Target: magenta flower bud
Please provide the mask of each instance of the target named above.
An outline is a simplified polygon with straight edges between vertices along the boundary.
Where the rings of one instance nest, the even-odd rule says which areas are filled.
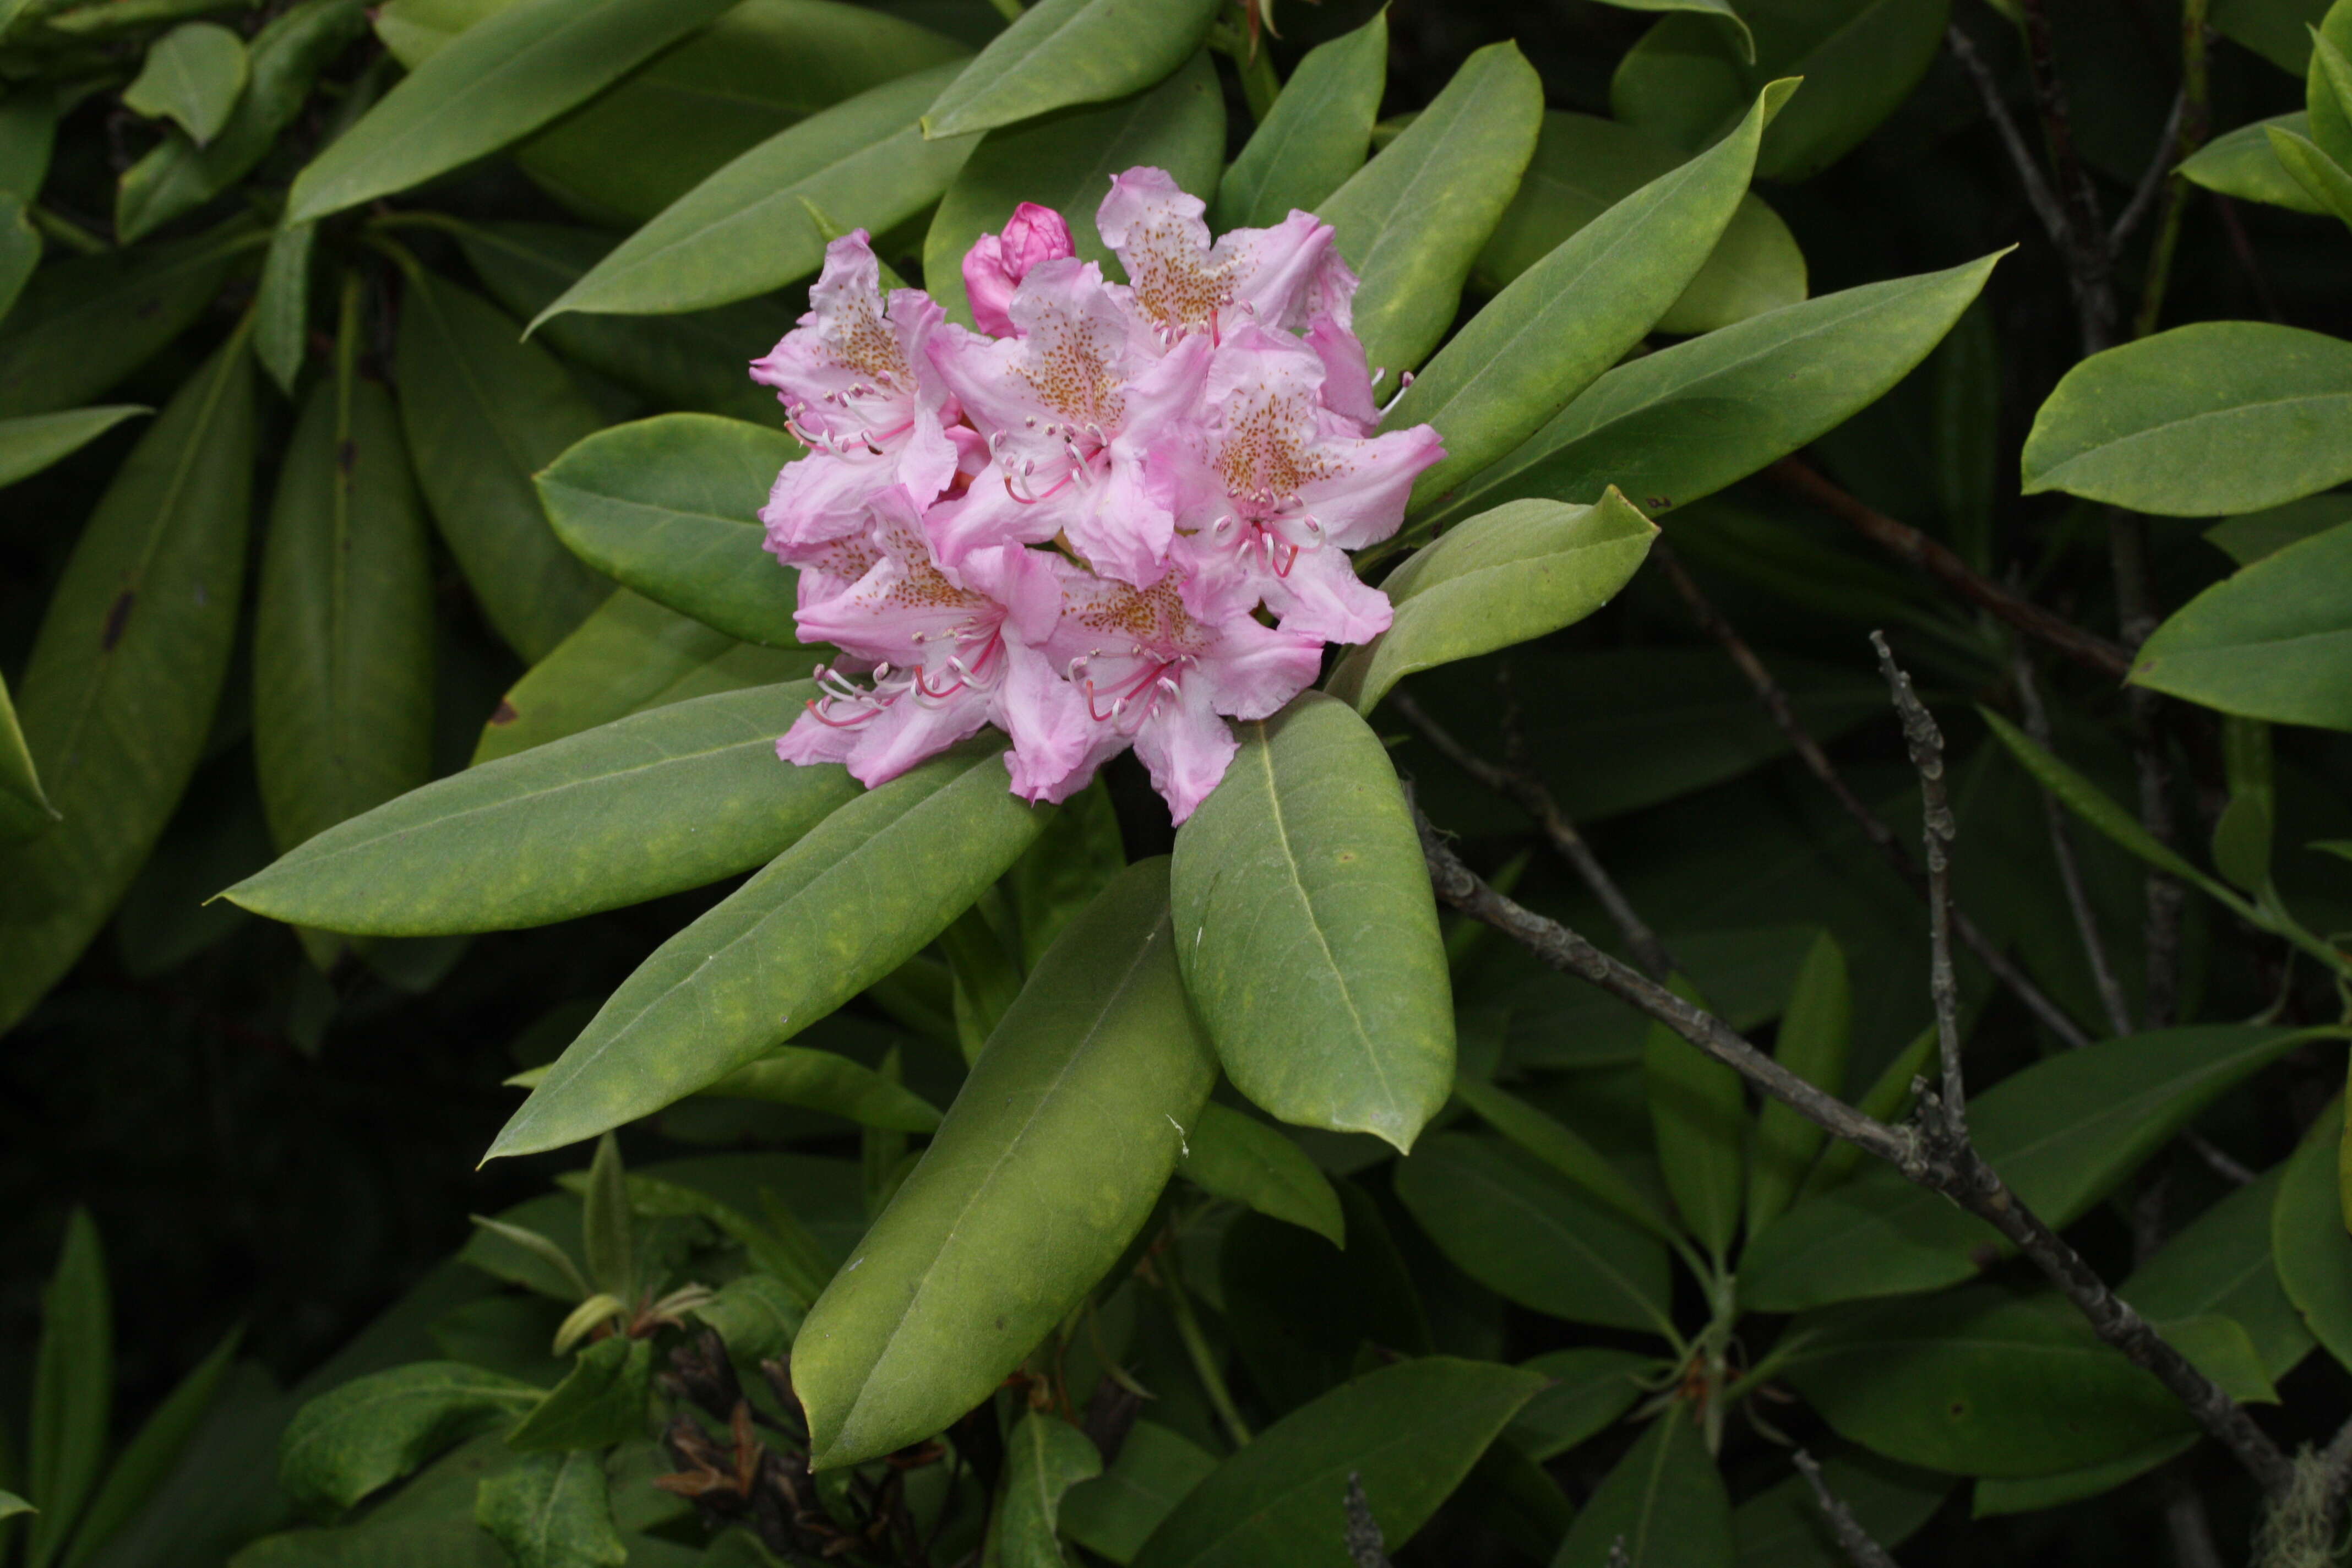
[[[1015,289],[1032,268],[1043,262],[1075,256],[1075,247],[1066,221],[1056,211],[1034,203],[1021,203],[1001,235],[983,235],[962,262],[962,272],[976,326],[982,331],[995,337],[1017,335],[1008,309]]]

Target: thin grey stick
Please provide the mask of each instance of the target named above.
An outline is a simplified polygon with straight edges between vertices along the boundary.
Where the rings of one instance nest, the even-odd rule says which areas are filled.
[[[1343,1540],[1344,1547],[1356,1568],[1392,1568],[1386,1552],[1383,1533],[1371,1511],[1358,1472],[1350,1471],[1343,1499],[1346,1525]]]
[[[2071,254],[2074,243],[2067,216],[2011,113],[1994,77],[1971,41],[1958,26],[1948,26],[1946,40],[1952,55],[1969,74],[2018,175],[2028,200],[2051,239],[2064,253]]]
[[[2130,1035],[2133,1026],[2127,1002],[2109,959],[2105,941],[2082,878],[2066,815],[2048,789],[2037,787],[2062,883],[2104,1011],[2116,1036]],[[2021,650],[2011,667],[2028,733],[2046,751],[2053,750],[2053,730],[2030,661]]]
[[[1793,1463],[1808,1483],[1837,1543],[1855,1568],[1897,1568],[1890,1554],[1872,1538],[1853,1514],[1850,1507],[1828,1487],[1820,1465],[1807,1451],[1799,1448],[1793,1456]]]
[[[2112,253],[2156,206],[2157,200],[2171,171],[2189,100],[2186,87],[2177,92],[2157,150],[2128,202],[2109,232],[2107,243]]]
[[[1908,753],[1920,780],[1923,807],[1923,844],[1927,864],[1931,946],[1930,990],[1937,1026],[1943,1081],[1944,1113],[1953,1136],[1967,1138],[1964,1079],[1958,1022],[1958,993],[1950,952],[1951,916],[1948,847],[1958,832],[1944,784],[1944,743],[1939,729],[1916,696],[1907,675],[1896,665],[1883,632],[1874,630],[1869,636],[1901,722]]]

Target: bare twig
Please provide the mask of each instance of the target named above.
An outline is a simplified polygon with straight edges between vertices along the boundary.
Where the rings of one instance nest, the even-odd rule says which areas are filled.
[[[2201,1134],[2189,1131],[2182,1133],[2180,1141],[2215,1173],[2236,1186],[2249,1185],[2260,1179],[2258,1173],[2221,1149]]]
[[[2067,99],[2057,68],[2054,41],[2044,0],[2021,0],[2029,74],[2053,171],[2053,184],[2067,219],[2067,237],[2061,246],[2076,300],[2084,354],[2099,353],[2113,342],[2118,311],[2113,286],[2114,258],[2090,175],[2074,143]]]
[[[1907,675],[1896,665],[1884,634],[1874,630],[1870,637],[1902,725],[1908,754],[1922,784],[1923,839],[1927,878],[1931,950],[1930,991],[1937,1027],[1943,1083],[1943,1112],[1955,1137],[1967,1137],[1964,1080],[1958,1018],[1958,985],[1950,953],[1951,909],[1948,847],[1958,832],[1944,783],[1944,742],[1938,727],[1917,698]]]
[[[1854,1515],[1851,1508],[1828,1487],[1820,1464],[1806,1451],[1799,1448],[1793,1456],[1793,1463],[1808,1483],[1837,1544],[1855,1568],[1897,1568],[1890,1554],[1872,1538]]]
[[[1637,964],[1651,979],[1664,983],[1675,967],[1663,942],[1634,909],[1534,771],[1523,765],[1503,767],[1475,754],[1423,710],[1410,695],[1396,690],[1388,699],[1388,704],[1443,755],[1486,787],[1515,802],[1535,818],[1549,841],[1570,865],[1619,930]]]
[[[2234,258],[2247,278],[2264,319],[2280,324],[2284,319],[2266,274],[2260,266],[2234,202],[2229,197],[2215,194],[2211,196],[2211,204],[2221,223]]]
[[[2173,152],[2175,165],[2203,146],[2211,128],[2206,31],[2209,0],[2182,0],[2180,26],[2181,76]],[[2192,188],[2184,176],[2175,174],[2162,184],[2163,206],[2143,279],[2140,301],[2132,324],[2132,337],[2143,337],[2154,331],[2160,317],[2186,206]]]
[[[2004,623],[2109,679],[2119,681],[2130,672],[2131,658],[2126,649],[2023,598],[1972,570],[1958,555],[1917,530],[1876,511],[1798,458],[1784,458],[1763,470],[1763,475],[1782,489],[1849,524],[1874,542]]]
[[[1763,707],[1805,765],[1915,892],[1927,896],[1927,879],[1889,826],[1856,796],[1816,740],[1805,729],[1787,694],[1755,653],[1708,599],[1669,549],[1661,543],[1652,551],[1700,626],[1721,645],[1749,682]],[[2046,1026],[2071,1047],[2090,1044],[2089,1036],[1965,915],[1955,912],[1955,931],[1969,951]]]
[[[1346,1551],[1356,1568],[1391,1568],[1391,1561],[1386,1552],[1383,1534],[1371,1511],[1358,1472],[1349,1472],[1343,1504],[1347,1522],[1343,1540]]]
[[[2108,242],[2111,249],[2118,247],[2155,206],[2174,164],[2179,160],[2178,154],[2188,96],[2185,87],[2175,97],[2156,151],[2132,196],[2109,232]]]
[[[1963,30],[1956,25],[1948,28],[1947,40],[1951,53],[1970,78],[2012,163],[2029,202],[2052,241],[2063,252],[2072,247],[2067,217],[2008,108],[1995,77]]]
[[[2048,789],[2038,789],[2062,883],[2104,1011],[2113,1032],[2118,1036],[2131,1034],[2133,1026],[2124,991],[2114,972],[2098,922],[2081,874],[2066,815]],[[2013,662],[2014,678],[2028,733],[2047,751],[2053,748],[2053,731],[2030,662],[2021,651]]]

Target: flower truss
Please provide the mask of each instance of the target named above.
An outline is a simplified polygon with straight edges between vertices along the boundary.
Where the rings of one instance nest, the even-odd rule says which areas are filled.
[[[1009,735],[1012,788],[1029,800],[1064,800],[1131,744],[1180,823],[1217,784],[1238,747],[1225,720],[1266,718],[1315,679],[1327,643],[1363,643],[1390,624],[1387,597],[1357,579],[1347,554],[1397,530],[1413,479],[1443,455],[1431,426],[1377,435],[1371,376],[1349,321],[1356,279],[1332,248],[1333,230],[1305,213],[1211,242],[1201,203],[1156,168],[1115,177],[1097,223],[1127,273],[1119,284],[1078,258],[1061,216],[1026,203],[962,263],[977,331],[963,330],[919,289],[884,291],[865,232],[834,241],[806,316],[751,372],[776,391],[808,456],[783,468],[762,513],[768,549],[800,573],[797,625],[802,640],[842,650],[778,750],[786,761],[842,763],[871,786],[993,723]]]

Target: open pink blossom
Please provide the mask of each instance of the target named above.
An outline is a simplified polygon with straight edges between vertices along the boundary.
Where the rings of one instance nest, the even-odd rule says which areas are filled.
[[[1034,203],[1022,202],[1001,234],[983,235],[964,258],[961,271],[975,323],[982,332],[997,337],[1017,336],[1020,330],[1009,314],[1009,306],[1019,283],[1041,262],[1075,256],[1075,246],[1066,222],[1057,212]]]
[[[1305,330],[1311,312],[1344,315],[1355,281],[1332,247],[1333,230],[1308,213],[1295,211],[1272,228],[1234,230],[1212,245],[1202,199],[1184,192],[1161,170],[1139,167],[1115,177],[1097,215],[1097,225],[1129,276],[1126,293],[1138,315],[1167,341],[1190,333],[1206,333],[1215,340],[1246,321],[1293,331]]]

